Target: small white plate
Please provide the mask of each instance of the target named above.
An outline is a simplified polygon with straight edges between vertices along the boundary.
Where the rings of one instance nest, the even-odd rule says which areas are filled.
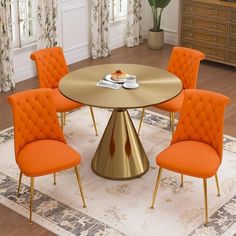
[[[128,89],[134,89],[139,87],[139,85],[140,84],[136,83],[135,84],[131,86],[126,83],[125,83],[121,86]]]
[[[119,81],[114,80],[111,78],[111,74],[109,74],[105,76],[104,79],[111,82],[121,84],[125,83],[126,79],[127,78],[125,78],[121,80],[117,80]],[[126,74],[126,76],[129,76],[129,74]]]

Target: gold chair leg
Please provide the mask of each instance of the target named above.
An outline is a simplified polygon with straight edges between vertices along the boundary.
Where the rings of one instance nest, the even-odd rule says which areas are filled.
[[[53,184],[56,185],[56,173],[53,173],[53,180],[54,180]]]
[[[218,178],[217,172],[215,175],[215,178],[217,189],[218,194],[216,195],[220,197],[220,190]]]
[[[162,169],[160,166],[158,173],[156,182],[154,191],[153,195],[152,206],[151,204],[151,209],[154,209],[154,206],[157,193],[158,188],[160,183],[162,171]]]
[[[21,184],[22,178],[22,171],[20,171],[19,179],[18,184],[17,192],[17,196],[19,196]]]
[[[66,112],[64,112],[63,115],[63,124],[65,127],[66,123]]]
[[[170,112],[170,119],[171,127],[172,135],[173,137],[175,126],[175,122],[174,124],[175,120],[175,113],[174,112]]]
[[[64,114],[62,111],[60,114],[60,123],[62,131],[63,131],[64,121]]]
[[[93,109],[91,106],[89,106],[91,115],[92,117],[94,127],[96,135],[97,137],[98,135],[98,133],[95,120]]]
[[[33,202],[34,188],[34,177],[30,177],[30,224],[32,221],[32,208]]]
[[[183,174],[181,174],[181,182],[180,187],[183,187]]]
[[[172,118],[171,114],[173,113],[169,112],[169,120],[170,124],[169,122],[170,128],[172,124],[172,121],[171,123]]]
[[[80,175],[78,170],[77,169],[76,165],[75,167],[74,167],[78,183],[82,199],[83,203],[83,208],[86,208],[86,205],[84,196],[82,187]]]
[[[207,192],[207,179],[203,179],[204,194],[204,198],[205,208],[205,224],[203,225],[207,226],[208,222],[208,207]]]
[[[144,116],[145,112],[145,107],[144,109],[143,107],[142,112],[139,125],[138,130],[138,135],[139,135],[141,128]]]

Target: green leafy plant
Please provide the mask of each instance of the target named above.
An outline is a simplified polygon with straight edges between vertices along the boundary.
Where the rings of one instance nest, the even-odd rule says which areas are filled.
[[[161,16],[164,9],[170,2],[172,0],[148,0],[152,10],[153,18],[153,29],[152,27],[151,31],[156,32],[162,31],[161,27],[160,29],[161,20]]]

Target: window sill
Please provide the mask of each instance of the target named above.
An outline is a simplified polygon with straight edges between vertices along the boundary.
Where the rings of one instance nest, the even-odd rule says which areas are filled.
[[[35,51],[37,49],[36,42],[32,42],[34,43],[28,44],[20,48],[13,48],[13,54],[16,55],[29,51]]]

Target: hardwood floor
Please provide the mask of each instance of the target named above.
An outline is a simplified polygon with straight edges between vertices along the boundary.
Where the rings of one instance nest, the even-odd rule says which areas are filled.
[[[198,82],[198,88],[210,90],[222,93],[229,96],[231,100],[230,105],[227,107],[225,115],[225,133],[236,137],[236,94],[235,90],[236,86],[236,70],[234,67],[208,62],[204,62],[201,64]],[[145,42],[143,45],[133,48],[129,48],[123,47],[112,51],[112,56],[96,60],[88,59],[74,64],[70,66],[70,71],[87,66],[106,63],[130,63],[148,65],[158,67],[164,69],[166,68],[172,47],[173,46],[167,45],[161,50],[149,50]],[[0,228],[1,230],[0,235],[15,235],[19,236],[24,235],[54,235],[36,224],[29,224],[27,219],[5,207],[0,205]],[[7,102],[7,97],[11,94],[16,92],[38,87],[37,77],[18,83],[15,90],[7,93],[0,93],[0,131],[12,125],[12,119],[10,107]]]
[[[1,205],[0,206],[0,235],[3,236],[33,236],[31,235],[40,236],[51,236],[55,235],[46,229],[42,227],[35,223],[29,224],[29,220],[6,207]]]

